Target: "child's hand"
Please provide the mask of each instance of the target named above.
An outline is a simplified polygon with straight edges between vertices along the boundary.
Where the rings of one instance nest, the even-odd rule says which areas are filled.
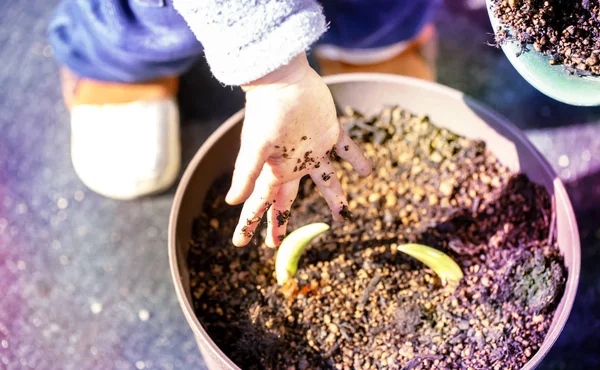
[[[233,243],[237,246],[244,246],[250,241],[264,212],[268,209],[268,226],[266,244],[271,247],[278,246],[284,237],[290,208],[296,197],[301,177],[309,174],[318,187],[331,209],[335,220],[341,220],[340,211],[347,201],[329,158],[334,146],[338,155],[352,164],[356,171],[363,177],[371,173],[371,165],[357,146],[342,130],[337,119],[334,103],[329,90],[323,80],[308,64],[305,54],[300,54],[289,64],[243,88],[246,92],[246,110],[241,139],[241,146],[235,166],[231,187],[225,200],[231,205],[245,202],[237,228],[233,236]]]

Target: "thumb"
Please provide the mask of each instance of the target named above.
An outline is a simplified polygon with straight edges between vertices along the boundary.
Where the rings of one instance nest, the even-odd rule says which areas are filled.
[[[233,174],[231,186],[227,194],[225,199],[228,204],[233,205],[239,204],[246,201],[252,193],[256,181],[259,176],[268,157],[268,151],[266,146],[253,146],[245,145],[243,141],[237,157]]]

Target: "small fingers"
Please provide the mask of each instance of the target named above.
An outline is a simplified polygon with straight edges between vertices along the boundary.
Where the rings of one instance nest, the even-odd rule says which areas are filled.
[[[271,206],[279,191],[279,185],[271,185],[260,181],[260,177],[253,191],[244,204],[240,217],[240,219],[233,236],[232,241],[235,246],[240,247],[247,245],[255,234],[255,231],[260,222],[265,211]]]
[[[312,171],[310,175],[313,180],[331,209],[333,218],[336,221],[344,221],[344,208],[347,212],[347,205],[348,203],[334,169],[331,164],[324,164],[317,170]]]
[[[268,157],[268,151],[267,147],[255,147],[245,146],[242,144],[236,160],[235,167],[233,174],[231,186],[226,196],[226,202],[231,205],[237,205],[247,200],[252,193],[258,178]]]
[[[370,162],[366,157],[363,152],[358,146],[343,130],[336,146],[337,155],[351,164],[358,174],[364,177],[369,175],[372,170],[372,166]]]
[[[299,179],[281,185],[281,186],[273,204],[268,212],[268,220],[269,220],[266,239],[265,242],[267,246],[273,248],[279,246],[286,234],[286,229],[289,217],[290,217],[290,209],[293,202],[297,195],[299,184]]]

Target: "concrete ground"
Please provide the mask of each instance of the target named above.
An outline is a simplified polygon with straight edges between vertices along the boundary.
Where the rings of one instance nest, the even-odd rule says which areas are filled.
[[[205,367],[175,297],[167,261],[167,224],[174,189],[157,197],[122,203],[105,199],[87,190],[76,176],[70,163],[68,114],[61,102],[57,67],[45,38],[45,29],[56,0],[0,1],[0,369],[201,369]],[[447,5],[437,17],[440,43],[437,73],[439,82],[463,91],[489,105],[523,129],[566,182],[577,214],[582,242],[582,273],[577,299],[565,330],[540,369],[600,369],[600,184],[600,108],[573,107],[549,99],[532,88],[518,75],[500,51],[486,45],[492,32],[481,0],[447,0]],[[183,114],[182,130],[184,161],[188,161],[206,138],[223,120],[242,106],[242,96],[238,90],[220,87],[202,64],[185,76],[181,97]]]

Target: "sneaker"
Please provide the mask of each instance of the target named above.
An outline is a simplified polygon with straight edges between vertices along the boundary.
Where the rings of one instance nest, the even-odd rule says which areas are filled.
[[[415,39],[405,41],[379,48],[365,49],[348,49],[326,44],[317,46],[314,51],[324,75],[344,73],[359,73],[363,72],[378,73],[386,73],[410,76],[432,81],[435,80],[435,63],[437,47],[437,37],[434,25],[426,25]]]
[[[132,84],[112,83],[80,78],[67,69],[61,69],[61,76],[64,98],[71,114],[71,156],[75,171],[83,183],[93,191],[112,199],[126,200],[161,192],[169,188],[177,178],[181,164],[179,124],[179,112],[175,97],[178,89],[178,78],[169,77],[149,82]]]

